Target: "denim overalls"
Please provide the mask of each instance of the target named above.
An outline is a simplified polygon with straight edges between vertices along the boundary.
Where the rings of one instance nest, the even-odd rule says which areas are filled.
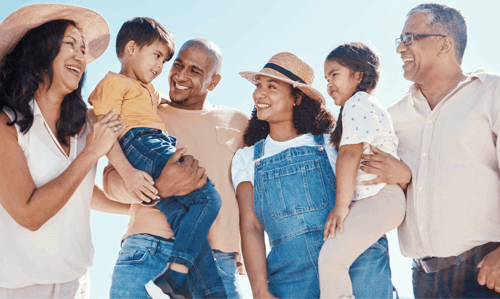
[[[271,250],[267,258],[267,274],[270,292],[280,298],[304,298],[319,297],[318,259],[323,240],[323,228],[328,215],[335,203],[336,189],[336,180],[326,153],[323,146],[324,142],[323,135],[318,135],[313,137],[317,146],[305,146],[287,149],[276,155],[260,160],[264,153],[264,140],[259,141],[254,148],[255,171],[254,186],[254,210],[263,228],[268,233]]]
[[[272,294],[280,298],[320,298],[318,268],[318,259],[320,250],[323,244],[323,230],[328,214],[335,205],[336,189],[336,179],[324,147],[324,135],[314,135],[315,145],[290,148],[270,157],[259,160],[264,154],[264,139],[257,142],[254,147],[255,174],[254,183],[254,211],[262,226],[268,235],[271,249],[267,257],[267,273],[269,289]],[[350,273],[356,298],[369,298],[376,294],[387,294],[387,298],[392,296],[387,240],[384,236],[363,253],[351,266]]]

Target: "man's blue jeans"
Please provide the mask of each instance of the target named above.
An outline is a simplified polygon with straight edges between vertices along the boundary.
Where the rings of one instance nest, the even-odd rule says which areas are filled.
[[[419,266],[414,262],[412,270],[413,274],[413,289],[415,298],[500,298],[500,294],[484,286],[478,284],[477,279],[480,269],[475,266],[490,252],[496,249],[492,248],[485,251],[474,254],[472,257],[458,264],[445,269],[440,270],[434,273],[427,273]]]
[[[120,252],[113,272],[110,293],[110,298],[118,298],[149,299],[144,287],[147,282],[155,277],[163,270],[168,259],[173,246],[173,240],[164,240],[148,234],[140,234],[127,237],[122,244],[122,248]],[[227,253],[216,250],[212,250],[215,258],[216,267],[221,278],[229,298],[242,298],[237,271],[235,253]],[[202,285],[194,284],[190,275],[189,282],[194,298],[202,298],[202,295],[205,291]],[[193,274],[201,272],[195,266]]]
[[[202,266],[203,272],[199,274],[208,277],[201,281],[208,291],[203,297],[225,297],[223,281],[218,276],[212,252],[207,240],[207,234],[220,209],[222,201],[212,182],[208,181],[206,185],[184,196],[175,196],[159,200],[156,206],[167,218],[176,238],[166,263],[176,263],[184,265],[192,271],[196,260],[198,267]],[[134,168],[147,172],[155,179],[159,177],[165,165],[175,151],[176,139],[175,137],[165,135],[161,130],[149,128],[134,128],[129,131],[121,138],[119,143],[126,157]]]

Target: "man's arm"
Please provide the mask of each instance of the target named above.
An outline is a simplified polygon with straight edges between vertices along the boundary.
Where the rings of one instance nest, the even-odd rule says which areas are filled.
[[[478,263],[477,267],[481,268],[478,274],[478,283],[481,285],[486,285],[489,289],[493,289],[500,294],[500,247],[487,255]],[[497,160],[500,168],[500,139],[497,137],[500,132],[500,117],[496,117],[496,122],[492,126],[494,135],[496,138],[496,150]],[[499,111],[500,109],[498,107],[494,107],[490,110],[495,111]]]
[[[204,168],[198,166],[198,161],[189,155],[183,157],[183,162],[179,162],[180,157],[186,152],[186,148],[182,148],[177,150],[167,162],[155,184],[158,190],[158,195],[163,198],[174,196],[180,196],[188,194],[206,184],[207,179]],[[110,165],[105,168],[103,176],[103,184],[104,190],[108,196],[114,200],[124,203],[137,203],[137,202],[127,188],[124,181],[113,166]],[[153,193],[148,196],[154,197]]]
[[[91,209],[101,212],[117,214],[128,215],[130,206],[130,204],[125,204],[110,200],[105,194],[101,187],[96,184],[95,183],[92,196],[90,204]]]

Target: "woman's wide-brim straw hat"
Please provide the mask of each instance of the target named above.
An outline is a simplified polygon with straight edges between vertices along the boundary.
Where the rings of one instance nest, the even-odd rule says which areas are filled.
[[[0,68],[3,64],[3,60],[6,55],[10,53],[28,31],[52,20],[65,19],[74,21],[82,34],[86,47],[85,57],[88,64],[99,57],[106,49],[109,43],[110,37],[110,33],[108,25],[104,18],[98,13],[92,10],[78,6],[62,4],[35,4],[33,5],[25,6],[18,9],[5,18],[0,25]]]
[[[257,72],[251,72],[247,71],[238,73],[244,78],[257,85],[258,77],[260,75],[265,75],[280,80],[300,89],[303,93],[312,99],[317,101],[323,105],[325,104],[325,100],[321,93],[314,88],[312,86],[314,78],[314,69],[305,61],[303,59],[292,53],[286,52],[281,52],[271,57],[271,58],[261,71]]]

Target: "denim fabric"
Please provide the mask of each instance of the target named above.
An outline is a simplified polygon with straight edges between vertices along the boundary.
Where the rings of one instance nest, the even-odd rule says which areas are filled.
[[[207,240],[207,234],[220,209],[222,201],[212,182],[208,181],[206,185],[184,196],[174,196],[160,200],[155,206],[165,215],[174,232],[175,240],[167,262],[185,265],[191,270],[196,271],[195,260],[201,265],[203,270],[200,274],[207,278],[203,280],[206,291],[219,289],[222,293],[215,292],[214,296],[224,297],[224,285],[218,274],[212,253]],[[135,168],[149,173],[155,179],[159,176],[164,166],[175,151],[176,141],[175,137],[165,135],[161,130],[148,128],[135,128],[127,132],[120,140],[120,144],[126,157]]]
[[[199,254],[194,263],[189,273],[189,283],[192,289],[197,289],[196,293],[201,295],[202,298],[225,298],[227,297],[224,280],[217,270],[216,260],[213,256],[213,253],[205,236],[204,240],[199,240],[200,244],[194,244],[200,247]],[[177,235],[181,224],[186,216],[187,208],[177,201],[162,201],[156,205],[161,204],[165,214],[169,217],[168,221],[175,235]],[[212,258],[206,258],[209,254]],[[208,182],[207,185],[212,183]],[[168,259],[170,262],[171,258]]]
[[[155,179],[159,176],[169,158],[174,154],[176,150],[175,146],[177,141],[175,137],[164,134],[162,130],[149,128],[135,128],[128,131],[119,141],[119,143],[124,153],[128,160],[134,168],[144,171],[151,175]]]
[[[465,261],[449,268],[433,273],[426,273],[421,267],[413,263],[413,289],[415,298],[500,298],[500,294],[496,292],[478,284],[477,278],[480,268],[475,267],[487,254],[496,248],[492,248],[483,252],[477,253]]]
[[[389,261],[389,249],[387,237],[384,236],[366,250],[363,254],[359,256],[351,266],[349,272],[353,288],[353,295],[357,298],[393,298],[393,290],[394,290],[391,279],[391,273]]]
[[[271,248],[267,258],[267,274],[270,293],[280,298],[319,298],[318,256],[323,242],[323,229],[328,215],[335,203],[336,189],[336,179],[323,146],[324,142],[323,134],[314,136],[317,147],[306,146],[287,149],[276,155],[260,160],[264,152],[264,140],[259,141],[254,148],[255,169],[254,190],[254,210],[262,226],[268,235]],[[383,237],[360,256],[350,268],[350,272],[356,298],[373,298],[375,294],[388,298],[392,298],[392,289],[387,248],[387,240]]]
[[[237,278],[238,274],[236,258],[236,252],[229,253],[218,250],[213,250],[213,253],[218,272],[224,284],[225,289],[227,293],[227,298],[233,299],[243,298],[242,292],[239,280]],[[194,288],[191,288],[193,298],[204,298],[203,294],[198,290]],[[194,282],[190,285],[195,286],[197,282]],[[198,266],[198,262],[194,264]],[[200,276],[197,277],[199,280]]]
[[[173,240],[166,241],[161,238],[146,234],[138,234],[127,237],[123,242],[121,250],[114,268],[110,292],[110,298],[141,298],[148,299],[149,297],[145,290],[144,285],[163,271],[173,247]],[[227,294],[231,294],[229,298],[241,298],[241,291],[236,276],[237,272],[232,272],[236,267],[236,261],[234,253],[225,253],[217,250],[213,250],[213,254],[217,260],[216,265],[218,272],[222,278]],[[189,277],[189,284],[195,298],[217,298],[221,294],[225,297],[224,292],[214,288],[210,289],[206,289],[206,284],[200,283],[207,280],[199,276],[202,272],[195,263],[194,268]]]
[[[173,247],[173,242],[170,242],[157,239],[149,235],[140,234],[127,237],[123,242],[112,276],[112,280],[110,292],[110,298],[119,298],[148,299],[149,297],[145,290],[145,284],[162,272]]]

